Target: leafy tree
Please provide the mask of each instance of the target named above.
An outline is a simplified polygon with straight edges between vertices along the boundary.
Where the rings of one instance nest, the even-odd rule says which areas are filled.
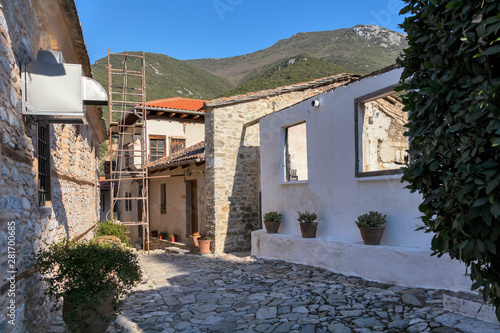
[[[400,13],[408,15],[402,25],[408,35],[409,46],[400,62],[404,69],[401,89],[408,91],[403,99],[409,114],[408,135],[411,140],[409,153],[411,162],[402,179],[410,183],[408,188],[423,195],[423,201],[420,207],[426,232],[433,232],[432,249],[439,257],[447,253],[452,258],[461,260],[469,267],[474,289],[483,288],[483,297],[496,307],[496,316],[500,318],[500,184],[500,14],[500,2],[496,0],[471,1],[465,0],[405,0],[406,5]]]

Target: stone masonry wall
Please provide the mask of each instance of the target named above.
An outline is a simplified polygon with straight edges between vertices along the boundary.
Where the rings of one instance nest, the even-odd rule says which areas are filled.
[[[20,64],[36,59],[39,48],[53,49],[58,47],[57,42],[49,37],[30,0],[0,0],[0,266],[2,274],[0,296],[0,332],[46,332],[54,316],[49,311],[49,302],[43,298],[43,286],[38,275],[33,272],[33,263],[29,255],[43,246],[43,242],[53,242],[63,238],[71,238],[88,230],[98,219],[99,194],[97,185],[98,169],[98,143],[90,126],[50,125],[51,155],[51,208],[39,209],[38,203],[36,150],[37,144],[36,127],[21,115],[21,89]],[[8,323],[14,316],[8,316],[7,307],[15,300],[15,325]],[[11,275],[10,270],[18,277],[15,286],[7,280]],[[15,261],[7,261],[15,257]]]
[[[205,121],[206,151],[207,228],[210,236],[214,239],[211,249],[217,253],[249,250],[251,246],[251,231],[260,229],[260,204],[259,200],[260,186],[260,171],[259,132],[258,123],[245,129],[243,125],[265,115],[285,108],[321,93],[334,88],[342,84],[337,83],[305,90],[288,92],[266,98],[224,106],[207,107]]]

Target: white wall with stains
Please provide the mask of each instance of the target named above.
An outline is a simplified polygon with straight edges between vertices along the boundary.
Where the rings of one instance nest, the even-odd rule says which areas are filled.
[[[355,144],[355,99],[398,83],[402,69],[395,70],[367,78],[319,95],[286,109],[266,116],[260,122],[261,144],[260,148],[262,203],[262,213],[277,211],[285,215],[278,235],[267,235],[263,230],[252,233],[252,254],[262,257],[277,258],[328,268],[340,273],[355,275],[374,280],[407,285],[419,285],[419,278],[433,271],[432,278],[421,279],[423,286],[459,290],[469,290],[470,282],[463,275],[465,271],[463,264],[444,258],[430,258],[431,235],[415,229],[422,226],[418,206],[421,202],[421,196],[406,189],[400,175],[391,175],[357,178],[355,172],[356,155]],[[308,181],[284,182],[284,128],[303,121],[307,124],[307,151]],[[355,221],[358,216],[373,210],[387,214],[388,220],[381,247],[364,246]],[[319,225],[316,239],[306,240],[301,238],[299,225],[297,221],[297,211],[317,212]],[[317,108],[310,103],[318,99],[320,104]],[[444,282],[444,277],[452,280]]]

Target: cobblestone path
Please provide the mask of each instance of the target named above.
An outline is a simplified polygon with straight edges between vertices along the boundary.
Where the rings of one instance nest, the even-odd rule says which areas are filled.
[[[273,260],[263,260],[231,255],[205,257],[194,255],[176,255],[157,250],[148,255],[140,254],[141,265],[144,269],[145,279],[125,301],[124,310],[118,321],[125,332],[334,332],[342,333],[355,332],[365,333],[374,332],[475,332],[479,333],[500,332],[500,326],[472,319],[443,310],[443,291],[408,288],[365,281],[360,278],[342,276],[319,268]],[[58,319],[50,332],[63,332],[62,321]],[[107,332],[116,332],[111,327]]]

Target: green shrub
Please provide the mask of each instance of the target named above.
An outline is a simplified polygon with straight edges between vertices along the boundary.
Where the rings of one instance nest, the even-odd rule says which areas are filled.
[[[282,214],[279,213],[275,211],[271,211],[263,215],[263,218],[265,222],[281,222],[282,218]]]
[[[404,59],[400,63],[404,68],[401,89],[407,92],[402,99],[409,114],[408,134],[411,143],[409,151],[411,163],[404,173],[403,180],[408,182],[410,191],[422,194],[423,201],[419,208],[423,214],[424,230],[434,234],[431,246],[437,256],[448,254],[451,258],[461,260],[469,267],[474,289],[482,288],[484,300],[496,306],[496,315],[500,319],[500,68],[500,16],[500,2],[496,0],[471,1],[459,0],[404,0],[407,4],[401,14],[409,14],[402,25],[408,35],[409,46],[405,51]]]
[[[387,215],[383,215],[382,213],[375,211],[370,211],[369,213],[363,214],[357,217],[359,218],[355,222],[358,227],[378,227],[382,225],[387,222]]]
[[[128,246],[130,246],[129,232],[124,225],[112,220],[108,220],[105,222],[99,222],[96,228],[95,235],[96,237],[103,236],[114,236],[118,238],[125,244]]]
[[[65,240],[49,245],[35,254],[36,263],[43,280],[47,286],[45,293],[56,304],[53,309],[60,309],[58,302],[63,295],[70,296],[75,310],[63,317],[69,329],[72,332],[88,331],[88,325],[83,310],[90,309],[96,311],[101,303],[102,297],[110,294],[113,298],[112,303],[114,312],[110,318],[100,314],[103,320],[110,321],[115,319],[121,307],[120,297],[129,292],[134,285],[141,280],[141,270],[136,255],[126,248],[112,240],[108,235],[109,241],[102,238],[96,238],[89,241],[85,240],[78,242]]]
[[[307,210],[305,213],[301,213],[299,210],[298,214],[299,218],[297,220],[301,223],[310,223],[314,222],[317,218],[317,214],[315,213],[309,213]]]

